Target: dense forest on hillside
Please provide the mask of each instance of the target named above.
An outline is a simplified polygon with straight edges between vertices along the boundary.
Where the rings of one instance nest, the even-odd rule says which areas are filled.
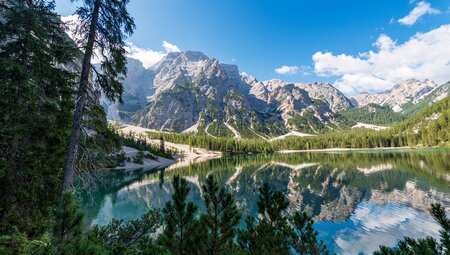
[[[206,135],[196,135],[184,133],[168,133],[148,132],[148,136],[153,139],[158,139],[161,137],[170,142],[188,144],[194,147],[199,147],[229,153],[244,153],[271,152],[281,150],[300,150],[315,149],[338,148],[370,148],[385,147],[422,146],[426,147],[437,146],[448,146],[450,129],[448,125],[448,121],[450,117],[450,96],[436,104],[418,113],[386,130],[378,131],[363,128],[337,132],[332,132],[319,136],[297,137],[289,137],[277,140],[250,139],[238,140],[230,138],[216,138]]]
[[[380,106],[376,104],[370,104],[363,107],[357,108],[352,108],[348,110],[339,112],[339,115],[352,122],[359,122],[363,123],[380,125],[397,123],[402,121],[405,118],[399,113],[394,112],[389,106]]]

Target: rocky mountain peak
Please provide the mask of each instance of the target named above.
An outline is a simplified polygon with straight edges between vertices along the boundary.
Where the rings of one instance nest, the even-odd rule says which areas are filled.
[[[221,67],[223,71],[227,74],[228,78],[233,79],[240,79],[241,77],[239,70],[237,65],[229,64],[220,64]]]
[[[209,59],[204,53],[196,51],[186,51],[180,53],[180,57],[185,61],[190,62],[196,62],[204,60],[208,60]]]
[[[399,112],[403,110],[406,105],[418,103],[417,102],[421,99],[426,96],[439,86],[433,81],[426,79],[422,81],[411,78],[413,79],[408,79],[397,84],[389,90],[373,94],[365,93],[361,93],[360,95],[353,97],[359,106],[364,106],[371,103],[390,106],[395,112]]]
[[[250,75],[241,75],[243,81],[251,86],[256,85],[254,84],[258,83],[258,81],[254,76]]]
[[[390,90],[376,94],[362,93],[351,101],[336,88],[327,82],[302,83],[288,82],[277,79],[259,81],[254,77],[239,73],[238,65],[225,64],[200,52],[191,51],[169,53],[151,68],[144,68],[141,61],[130,59],[128,63],[128,75],[124,82],[124,105],[110,104],[105,103],[110,118],[125,120],[144,127],[162,130],[171,130],[179,132],[194,129],[205,134],[216,136],[230,135],[234,137],[255,137],[279,135],[290,130],[311,133],[320,133],[344,127],[348,124],[336,113],[357,106],[362,106],[372,103],[391,106],[395,110],[400,111],[403,105],[417,102],[436,88],[436,84],[430,80],[421,81],[414,79],[405,80]],[[435,98],[441,98],[448,90],[448,85]]]
[[[401,82],[393,87],[391,91],[397,90],[401,90],[401,92],[406,93],[411,92],[409,93],[414,93],[423,89],[433,89],[437,87],[438,85],[434,82],[428,79],[426,79],[422,81],[412,78]]]
[[[157,72],[158,72],[164,68],[169,68],[179,66],[186,65],[189,63],[194,63],[202,61],[206,61],[210,59],[207,56],[200,52],[194,51],[187,51],[183,52],[171,52],[165,55],[161,60],[151,67],[151,69]]]

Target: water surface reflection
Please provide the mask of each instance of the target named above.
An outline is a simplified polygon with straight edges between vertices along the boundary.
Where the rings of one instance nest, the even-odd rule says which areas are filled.
[[[369,151],[325,153],[267,154],[233,156],[216,159],[182,168],[168,170],[124,172],[117,171],[107,177],[107,184],[100,185],[99,190],[92,197],[94,204],[87,199],[82,209],[86,212],[89,224],[107,224],[112,218],[135,219],[151,207],[163,207],[170,198],[172,190],[170,183],[171,178],[175,173],[184,176],[189,182],[192,188],[189,198],[202,208],[200,187],[207,175],[212,174],[233,194],[239,207],[244,215],[255,214],[258,188],[265,182],[269,182],[273,187],[284,192],[290,201],[289,213],[302,210],[312,214],[317,222],[315,226],[321,237],[332,251],[344,254],[372,253],[380,244],[392,246],[400,239],[407,235],[412,237],[439,236],[439,227],[428,214],[429,205],[434,202],[441,202],[446,208],[450,208],[450,150],[437,149],[435,150],[391,151]]]

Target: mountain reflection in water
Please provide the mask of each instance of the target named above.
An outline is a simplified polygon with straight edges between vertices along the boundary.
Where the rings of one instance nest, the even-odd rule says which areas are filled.
[[[269,182],[274,188],[284,192],[290,201],[289,214],[301,210],[306,211],[313,215],[320,238],[324,240],[332,252],[347,254],[370,253],[377,249],[380,244],[392,246],[400,239],[406,236],[417,238],[429,235],[439,236],[439,227],[429,215],[428,210],[431,203],[438,202],[450,209],[450,150],[440,149],[426,150],[368,151],[325,153],[264,154],[231,156],[212,160],[176,169],[126,172],[118,171],[108,175],[97,191],[85,198],[83,209],[89,224],[108,224],[112,218],[135,219],[151,207],[163,207],[171,198],[172,188],[170,182],[173,175],[178,174],[185,177],[191,185],[190,199],[199,205],[200,210],[203,210],[200,185],[210,173],[234,195],[237,205],[245,215],[255,214],[259,187],[265,182]]]

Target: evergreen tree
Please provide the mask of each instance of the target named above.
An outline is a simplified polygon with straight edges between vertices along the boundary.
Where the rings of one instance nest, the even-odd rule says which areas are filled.
[[[53,244],[55,250],[57,254],[74,254],[74,253],[82,238],[82,225],[83,215],[78,209],[78,205],[72,193],[68,192],[65,192],[61,200],[61,205],[56,209],[55,216],[55,221],[53,231],[53,235],[54,239]]]
[[[290,254],[290,242],[289,238],[292,233],[287,223],[287,219],[284,215],[284,211],[288,208],[289,202],[281,192],[277,191],[273,191],[266,182],[259,190],[259,201],[257,202],[259,217],[258,221],[250,215],[246,220],[246,230],[240,230],[238,234],[238,241],[241,248],[250,254]]]
[[[39,0],[11,0],[0,2],[0,98],[0,184],[0,232],[5,233],[13,225],[31,236],[36,236],[46,230],[49,220],[49,207],[54,206],[60,195],[64,158],[67,148],[67,138],[70,131],[70,124],[75,76],[70,70],[76,53],[74,46],[62,29],[62,25],[58,16],[52,12],[54,5],[53,1]]]
[[[206,237],[202,245],[205,246],[206,250],[205,254],[215,255],[222,254],[231,254],[235,253],[236,249],[233,238],[234,238],[237,232],[237,228],[241,216],[235,204],[233,197],[223,188],[219,188],[218,182],[214,180],[213,176],[209,175],[204,185],[202,185],[203,193],[203,197],[206,209],[206,213],[202,215],[201,221],[201,225],[206,227]]]
[[[439,203],[435,203],[431,205],[430,212],[434,219],[439,223],[442,228],[440,231],[441,243],[439,248],[441,252],[442,253],[446,253],[444,252],[450,253],[450,218],[447,216],[445,208],[440,204]]]
[[[317,233],[313,227],[314,221],[304,212],[302,213],[296,212],[290,220],[294,228],[293,234],[292,247],[296,254],[303,255],[314,255],[329,254],[328,250],[322,241],[317,240]]]
[[[76,32],[82,37],[77,43],[83,46],[84,54],[81,73],[72,124],[72,129],[69,141],[69,146],[64,173],[63,191],[70,190],[73,184],[73,175],[76,162],[82,122],[87,100],[89,85],[92,78],[90,73],[95,72],[95,85],[101,88],[108,99],[114,101],[118,98],[120,102],[123,89],[121,82],[121,77],[126,74],[125,40],[126,34],[131,35],[135,27],[133,19],[130,16],[126,8],[129,0],[83,0],[83,6],[79,7],[76,13],[81,20]],[[99,71],[96,70],[91,63],[91,59],[95,54],[99,57],[101,62]]]
[[[160,150],[161,152],[165,152],[165,143],[164,138],[161,134],[160,139]]]
[[[165,207],[163,210],[163,214],[165,226],[160,242],[165,247],[171,252],[176,255],[191,254],[195,254],[198,248],[198,241],[197,237],[199,228],[199,223],[197,218],[196,220],[196,213],[198,208],[194,203],[186,201],[190,188],[189,188],[186,180],[175,175],[172,182],[173,188],[173,193],[172,197],[173,201],[167,202]]]
[[[161,212],[155,209],[152,209],[142,215],[140,219],[133,220],[126,222],[122,220],[113,219],[111,223],[105,226],[95,226],[87,235],[90,240],[95,240],[99,243],[101,243],[105,250],[109,251],[113,254],[124,254],[128,252],[139,251],[153,252],[160,251],[160,253],[143,253],[146,254],[161,254],[165,252],[165,249],[155,244],[154,240],[149,236],[155,235],[157,231],[162,225],[162,217]]]

